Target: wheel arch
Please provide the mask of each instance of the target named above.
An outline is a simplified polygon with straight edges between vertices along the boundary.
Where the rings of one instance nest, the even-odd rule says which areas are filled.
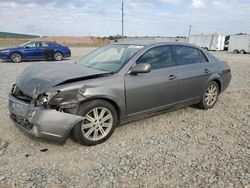
[[[93,97],[86,100],[81,101],[79,102],[79,106],[87,102],[93,101],[96,100],[103,100],[110,103],[115,109],[117,113],[118,123],[119,125],[120,121],[120,112],[121,114],[120,108],[117,103],[113,100],[107,97],[99,96],[101,97]],[[66,135],[66,138],[69,138],[70,135],[72,135],[73,128],[79,123],[81,122],[78,122],[78,123],[74,125],[71,127]]]
[[[244,55],[246,52],[244,49],[242,49],[238,52],[242,53],[242,51]]]
[[[85,103],[86,102],[97,100],[103,100],[110,103],[115,109],[117,113],[117,116],[120,123],[120,120],[121,110],[117,102],[114,102],[116,101],[108,97],[102,96],[95,96],[97,97],[92,97],[86,100],[81,101],[80,104],[80,105]]]
[[[21,55],[21,56],[23,60],[24,56],[20,51],[12,51],[9,55],[9,59],[11,59],[11,55],[14,53],[17,53]]]
[[[214,80],[213,78],[210,82],[214,81],[215,82],[216,82],[219,88],[219,94],[221,91],[221,87],[222,87],[220,79],[216,78]]]
[[[238,49],[234,49],[233,52],[234,54],[238,54],[240,51]]]
[[[223,84],[222,86],[222,81],[220,75],[218,74],[214,74],[209,77],[211,78],[209,78],[204,86],[203,92],[204,91],[206,87],[209,83],[213,81],[217,83],[219,88],[219,92],[220,94]]]
[[[55,51],[54,49],[54,54],[58,52],[62,54],[64,57],[64,52],[63,54],[62,50],[60,50],[56,49]]]

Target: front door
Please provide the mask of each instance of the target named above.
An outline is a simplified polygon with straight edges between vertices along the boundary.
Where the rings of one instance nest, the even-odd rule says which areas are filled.
[[[136,62],[136,64],[143,63],[147,63],[151,64],[151,72],[134,75],[129,74],[125,75],[125,80],[127,112],[128,116],[137,114],[142,112],[146,112],[155,109],[161,108],[174,103],[176,99],[177,91],[176,68],[172,58],[172,50],[170,46],[159,46],[150,49],[143,54]]]
[[[26,59],[38,59],[42,57],[43,55],[43,50],[40,46],[40,42],[33,41],[35,42],[31,42],[25,45],[24,50],[24,54]]]

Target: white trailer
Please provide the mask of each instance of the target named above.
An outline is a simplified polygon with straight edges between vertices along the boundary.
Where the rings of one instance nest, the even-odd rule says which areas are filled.
[[[200,34],[198,35],[190,35],[189,38],[189,43],[192,44],[199,46],[208,50],[215,51],[220,51],[224,50],[225,36],[226,35],[218,34]]]
[[[235,54],[242,53],[240,54],[250,53],[250,35],[230,35],[228,50],[230,52],[237,53]]]

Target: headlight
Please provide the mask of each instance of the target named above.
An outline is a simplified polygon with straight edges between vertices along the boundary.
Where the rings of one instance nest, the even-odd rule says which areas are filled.
[[[10,51],[11,50],[4,50],[0,51],[2,53],[6,53]]]
[[[49,91],[51,92],[47,92],[42,95],[39,97],[38,98],[36,101],[36,105],[39,106],[43,105],[47,105],[52,98],[56,96],[59,92],[60,91]]]

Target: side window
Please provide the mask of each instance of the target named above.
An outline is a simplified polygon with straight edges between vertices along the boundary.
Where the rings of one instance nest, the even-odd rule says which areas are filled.
[[[54,47],[58,45],[56,44],[51,42],[47,44],[51,47]]]
[[[36,43],[36,47],[41,47],[41,42],[34,42]]]
[[[172,59],[172,51],[170,46],[160,46],[151,49],[146,52],[138,59],[136,63],[138,64],[141,63],[147,63],[151,64],[152,69],[157,69],[164,68],[172,66],[174,66],[174,63]]]
[[[36,47],[36,43],[35,42],[31,42],[25,45],[30,48],[35,47]]]
[[[205,55],[200,49],[199,52],[201,62],[208,62],[208,59]]]
[[[49,47],[49,43],[45,42],[41,42],[42,47]]]
[[[184,46],[175,46],[176,57],[176,61],[178,64],[179,65],[185,65],[192,64],[201,63],[200,56],[198,50],[198,49],[192,47]]]

